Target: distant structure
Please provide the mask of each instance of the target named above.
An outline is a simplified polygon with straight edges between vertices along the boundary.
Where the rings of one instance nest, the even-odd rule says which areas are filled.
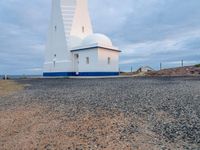
[[[102,34],[94,34],[93,32],[88,9],[88,4],[87,0],[52,0],[52,9],[50,25],[48,34],[48,38],[46,48],[44,68],[43,76],[110,76],[119,75],[119,57],[120,51],[118,48],[114,47],[110,39],[106,36]]]
[[[156,71],[154,69],[148,66],[144,66],[140,67],[137,71],[138,72],[147,72]]]

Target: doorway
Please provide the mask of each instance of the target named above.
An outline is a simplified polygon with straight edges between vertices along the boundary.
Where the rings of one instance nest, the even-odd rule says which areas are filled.
[[[75,75],[77,75],[78,77],[79,73],[79,54],[74,54],[74,67]]]

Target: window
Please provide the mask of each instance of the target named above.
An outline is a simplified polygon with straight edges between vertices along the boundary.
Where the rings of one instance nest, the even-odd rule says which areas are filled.
[[[111,58],[109,56],[107,62],[109,64],[111,64]]]
[[[89,57],[86,57],[86,64],[89,64],[90,62]]]
[[[83,25],[82,27],[82,33],[86,32],[85,31],[85,27]]]

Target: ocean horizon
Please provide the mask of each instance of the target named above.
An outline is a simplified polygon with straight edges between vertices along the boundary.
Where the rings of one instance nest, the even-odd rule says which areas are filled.
[[[40,78],[44,76],[40,75],[8,75],[6,76],[10,79],[18,79],[31,78]],[[0,79],[3,79],[5,76],[6,75],[0,75]]]

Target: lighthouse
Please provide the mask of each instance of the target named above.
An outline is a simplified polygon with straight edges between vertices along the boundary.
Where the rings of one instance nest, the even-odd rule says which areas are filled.
[[[48,34],[45,54],[44,71],[43,75],[46,76],[111,76],[118,75],[119,61],[119,56],[120,50],[112,45],[112,41],[105,35],[97,33],[93,33],[93,31],[88,9],[88,0],[52,0],[52,7],[51,16]]]

